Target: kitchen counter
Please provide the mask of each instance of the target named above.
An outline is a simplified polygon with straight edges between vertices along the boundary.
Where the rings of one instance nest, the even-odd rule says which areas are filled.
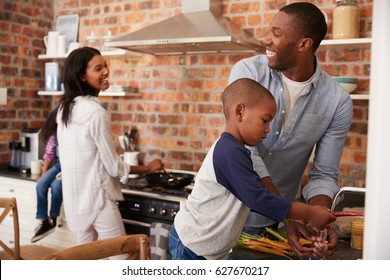
[[[228,259],[235,260],[283,260],[288,258],[282,257],[249,250],[245,249],[236,249],[236,247],[230,255]],[[333,254],[329,259],[334,260],[340,259],[341,260],[347,260],[362,259],[362,252],[351,248],[349,239],[340,239],[337,247]],[[40,175],[25,174],[9,170],[7,164],[0,164],[0,176],[31,181],[36,181],[39,179]]]
[[[34,175],[29,173],[27,174],[22,173],[15,171],[9,170],[8,168],[8,164],[0,164],[0,176],[7,177],[15,179],[21,179],[31,181],[36,181],[39,179],[40,175]]]
[[[356,250],[350,247],[350,239],[340,239],[336,248],[333,254],[327,259],[332,260],[351,260],[362,259],[362,251]],[[254,251],[247,249],[240,249],[234,248],[232,253],[230,253],[229,258],[231,260],[288,260],[288,258]],[[300,260],[296,256],[295,260]]]

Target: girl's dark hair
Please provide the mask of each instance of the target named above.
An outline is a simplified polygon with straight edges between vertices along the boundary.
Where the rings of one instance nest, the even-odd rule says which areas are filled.
[[[323,39],[326,35],[327,31],[327,26],[324,15],[318,7],[313,4],[305,2],[298,2],[287,5],[281,8],[280,11],[293,16],[294,18],[294,23],[296,27],[296,31],[300,33],[302,36],[313,39],[313,52],[315,52]]]
[[[92,58],[97,55],[101,55],[101,53],[96,49],[88,47],[84,47],[72,51],[66,60],[64,66],[63,77],[64,88],[65,92],[60,102],[60,105],[62,109],[62,114],[61,119],[65,126],[68,124],[71,116],[72,107],[74,103],[74,99],[78,96],[85,96],[89,95],[93,96],[97,96],[99,92],[87,83],[81,80],[81,76],[86,74],[87,65]]]
[[[42,140],[46,143],[50,137],[51,135],[56,134],[57,126],[56,118],[58,109],[58,107],[52,111],[41,129],[41,134]]]

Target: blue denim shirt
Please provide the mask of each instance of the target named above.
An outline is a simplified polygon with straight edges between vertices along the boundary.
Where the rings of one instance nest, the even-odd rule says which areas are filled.
[[[274,95],[278,108],[276,116],[270,125],[270,130],[266,139],[255,148],[251,148],[254,168],[261,177],[270,176],[281,195],[292,201],[299,190],[301,179],[313,150],[315,155],[309,173],[309,181],[303,190],[303,196],[307,200],[317,195],[326,195],[333,198],[338,188],[339,165],[345,141],[352,119],[352,101],[348,93],[331,77],[321,69],[316,57],[314,61],[316,65],[315,74],[306,93],[299,97],[282,131],[286,106],[285,96],[280,71],[268,68],[268,58],[264,55],[258,55],[240,61],[233,66],[228,83],[243,77],[254,79],[264,86]],[[246,226],[266,226],[275,222],[254,213],[248,219]]]

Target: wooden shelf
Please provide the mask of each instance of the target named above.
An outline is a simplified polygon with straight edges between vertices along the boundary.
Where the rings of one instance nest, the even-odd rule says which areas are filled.
[[[330,50],[338,49],[359,48],[369,48],[371,47],[372,39],[370,38],[357,38],[353,39],[333,39],[323,40],[320,45],[319,50]]]
[[[350,94],[351,99],[354,100],[368,100],[370,99],[370,95],[368,94]]]
[[[124,96],[126,95],[124,91],[104,91],[99,93],[99,96]],[[59,96],[63,95],[63,92],[61,91],[38,91],[38,95],[45,96]]]

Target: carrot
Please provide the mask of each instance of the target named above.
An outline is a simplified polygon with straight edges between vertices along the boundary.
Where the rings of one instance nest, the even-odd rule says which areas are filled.
[[[290,252],[284,251],[280,251],[275,249],[259,246],[251,246],[250,249],[261,252],[276,255],[281,256],[288,257],[289,253]]]
[[[283,249],[292,250],[291,246],[286,242],[282,241],[275,241],[270,239],[266,237],[262,237],[259,241],[263,241],[264,242],[272,245],[279,248]]]
[[[335,216],[337,217],[350,216],[364,216],[364,212],[348,211],[332,211],[334,212],[330,212]]]

